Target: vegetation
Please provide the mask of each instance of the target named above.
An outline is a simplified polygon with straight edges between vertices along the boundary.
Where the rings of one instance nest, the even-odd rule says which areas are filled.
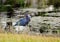
[[[49,0],[48,5],[54,5],[55,8],[59,8],[60,6],[60,0]]]
[[[24,0],[8,0],[4,3],[6,4],[13,5],[18,4],[22,5],[24,2]]]
[[[24,0],[8,0],[4,3],[1,3],[0,1],[0,11],[6,11],[8,6],[6,5],[9,5],[13,8],[18,8],[16,7],[20,8],[18,7],[24,7]]]
[[[8,0],[4,3],[3,4],[1,0],[0,1],[0,10],[6,10],[6,7],[2,6],[3,5],[8,5],[8,4],[13,6],[14,8],[17,4],[19,7],[29,7],[31,4],[31,2],[29,1],[25,3],[24,1],[26,0]],[[55,8],[59,8],[60,6],[60,0],[48,0],[48,3],[47,0],[38,0],[38,4],[37,2],[38,6],[38,8],[42,8],[47,6],[50,5],[54,5]]]
[[[39,10],[41,8],[46,8],[47,6],[47,0],[38,0],[38,6]]]
[[[32,36],[24,34],[18,34],[20,35],[16,34],[15,35],[13,34],[0,34],[0,42],[60,42],[60,38],[58,37],[52,37],[40,36],[34,36],[30,35]]]

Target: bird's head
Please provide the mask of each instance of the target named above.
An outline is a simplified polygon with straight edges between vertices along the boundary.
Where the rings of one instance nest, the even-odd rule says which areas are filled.
[[[25,12],[25,17],[27,18],[31,18],[30,12],[28,11]]]
[[[31,18],[31,15],[29,14],[24,15],[29,18]]]

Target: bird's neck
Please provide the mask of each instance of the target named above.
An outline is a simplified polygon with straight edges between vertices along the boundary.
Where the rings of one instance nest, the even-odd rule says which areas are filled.
[[[25,18],[28,20],[30,20],[30,18],[28,17]]]

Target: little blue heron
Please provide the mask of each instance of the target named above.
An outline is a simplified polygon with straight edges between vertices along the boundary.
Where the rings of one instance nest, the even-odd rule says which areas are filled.
[[[16,22],[15,26],[19,25],[20,26],[26,26],[30,21],[31,16],[27,14],[26,13],[25,18],[21,18],[20,20]]]
[[[28,14],[26,14],[25,17],[16,22],[15,26],[16,32],[23,31],[25,28],[26,30],[26,24],[27,26],[30,21],[31,16]]]

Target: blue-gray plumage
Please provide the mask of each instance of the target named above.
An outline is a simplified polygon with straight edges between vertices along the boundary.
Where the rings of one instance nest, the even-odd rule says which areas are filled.
[[[30,15],[26,14],[25,17],[26,18],[23,18],[16,22],[15,26],[19,25],[20,26],[26,26],[30,21]]]

